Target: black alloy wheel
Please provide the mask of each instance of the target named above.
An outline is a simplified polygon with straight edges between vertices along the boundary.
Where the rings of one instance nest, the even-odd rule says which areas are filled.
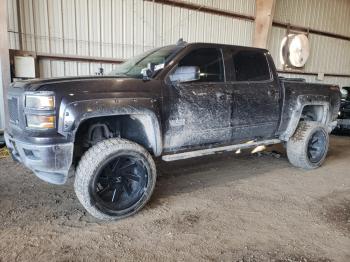
[[[308,143],[307,151],[308,157],[310,162],[314,163],[318,163],[324,156],[326,149],[327,138],[323,130],[317,130],[311,137]]]
[[[113,214],[115,212],[121,211],[130,208],[141,199],[147,186],[148,176],[147,171],[142,162],[137,157],[130,155],[123,155],[121,156],[112,157],[106,161],[95,177],[92,181],[90,190],[91,190],[92,197],[99,209],[105,213]]]
[[[138,212],[149,200],[155,187],[157,174],[155,164],[151,154],[142,146],[134,142],[125,139],[117,138],[111,138],[100,142],[93,146],[84,154],[79,163],[76,172],[74,186],[75,192],[80,202],[90,214],[96,218],[104,220],[118,220],[132,215]]]
[[[305,169],[313,169],[321,166],[325,160],[329,146],[329,128],[324,124],[319,122],[313,121],[301,121],[292,137],[287,141],[287,147],[286,145],[288,160],[289,158],[290,163],[297,167]]]

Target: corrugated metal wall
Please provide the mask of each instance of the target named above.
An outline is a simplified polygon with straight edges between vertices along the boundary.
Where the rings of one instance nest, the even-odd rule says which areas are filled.
[[[246,45],[252,45],[254,26],[253,22],[215,15],[192,10],[139,0],[18,0],[21,11],[22,44],[24,50],[58,54],[124,59],[151,48],[176,42],[181,37],[190,42],[199,41]],[[277,0],[274,20],[350,36],[350,0]],[[350,41],[343,40],[312,34],[310,36],[311,52],[310,59],[305,68],[305,72],[340,74],[350,74]],[[40,76],[49,77],[65,75],[75,75],[94,74],[101,66],[107,71],[112,70],[112,65],[108,64],[54,61],[48,59],[40,61]],[[190,3],[254,16],[255,10],[255,0],[186,0]],[[17,0],[7,0],[9,15],[9,33],[11,48],[19,49],[18,25],[16,7]],[[286,35],[286,29],[273,26],[270,38],[269,47],[278,68],[282,69],[279,59],[280,40]],[[350,78],[336,78],[326,77],[325,82],[336,80],[343,85],[350,85]],[[306,77],[310,80],[315,81],[315,77]]]
[[[310,28],[332,33],[350,36],[350,0],[297,0],[293,1],[287,0],[277,0],[274,21],[277,21]],[[309,60],[305,67],[305,72],[337,74],[350,74],[350,41],[343,40],[315,34],[309,34],[311,52]],[[269,49],[275,61],[278,68],[282,69],[279,59],[280,43],[281,39],[286,35],[286,29],[273,26],[269,43]],[[350,86],[350,78],[344,77],[334,77],[326,76],[323,82],[339,84],[341,86]],[[304,78],[308,81],[317,82],[316,76],[297,75],[289,74],[289,77],[300,77]]]
[[[234,19],[187,9],[138,0],[19,0],[21,11],[21,17],[23,44],[23,50],[59,54],[125,59],[152,48],[176,42],[181,37],[190,42],[201,41],[245,45],[251,45],[254,28],[254,22]],[[76,75],[93,74],[102,66],[107,72],[112,69],[112,64],[85,63],[56,61],[46,60],[40,61],[40,76],[45,77],[68,75]],[[188,2],[246,14],[254,15],[255,9],[255,0],[216,1],[210,0],[193,0]],[[9,36],[11,40],[11,48],[18,49],[19,45],[19,35],[12,32],[18,32],[16,5],[16,0],[9,0]]]
[[[305,66],[305,72],[320,72],[334,74],[350,74],[350,41],[332,38],[313,34],[309,34],[310,47],[310,51],[311,49],[309,60]],[[282,70],[282,66],[279,58],[280,46],[280,42],[282,38],[286,35],[286,29],[275,27],[273,27],[269,44],[269,48],[271,53],[275,59],[276,66]]]
[[[309,36],[310,44],[310,48],[311,52],[309,61],[305,64],[305,72],[320,72],[334,74],[350,74],[350,41],[348,41],[319,35],[311,34]],[[269,49],[271,53],[275,59],[276,66],[282,70],[282,66],[279,57],[281,39],[286,35],[286,29],[281,28],[277,27],[272,27],[271,38],[269,45]]]
[[[311,28],[350,36],[349,18],[350,16],[350,5],[349,0],[277,0],[276,8],[274,18],[274,20]]]
[[[253,15],[255,14],[255,0],[186,0],[183,2],[186,2],[213,8],[216,9],[224,10],[239,13]]]

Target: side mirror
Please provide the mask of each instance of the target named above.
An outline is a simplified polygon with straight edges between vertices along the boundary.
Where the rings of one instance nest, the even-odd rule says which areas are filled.
[[[144,68],[141,70],[141,74],[142,74],[144,80],[149,80],[154,72],[155,64],[151,63],[148,63],[146,68]]]
[[[177,67],[177,68],[174,73],[170,75],[170,80],[173,82],[188,82],[198,80],[200,79],[200,71],[199,67],[195,66],[180,66],[182,67]]]

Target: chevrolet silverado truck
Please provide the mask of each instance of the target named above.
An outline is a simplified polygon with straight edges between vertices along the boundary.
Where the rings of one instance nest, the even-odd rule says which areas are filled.
[[[267,50],[230,45],[178,42],[180,43],[155,49],[133,58],[120,65],[108,75],[19,81],[12,84],[8,91],[8,124],[5,134],[6,143],[14,159],[22,163],[41,179],[54,184],[64,184],[69,176],[75,174],[74,188],[78,199],[88,212],[97,219],[114,220],[129,216],[140,210],[151,197],[156,181],[156,166],[153,158],[162,158],[165,162],[212,154],[218,152],[229,151],[279,143],[285,144],[290,163],[299,168],[312,169],[320,166],[324,161],[328,150],[329,134],[336,125],[340,101],[339,86],[306,83],[302,81],[278,77],[272,58]]]

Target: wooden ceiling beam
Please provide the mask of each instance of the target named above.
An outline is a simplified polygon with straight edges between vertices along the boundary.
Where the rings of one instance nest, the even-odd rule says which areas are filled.
[[[263,48],[267,48],[268,41],[272,26],[273,19],[275,7],[275,0],[256,0],[255,27],[253,41],[253,45],[254,47]]]

